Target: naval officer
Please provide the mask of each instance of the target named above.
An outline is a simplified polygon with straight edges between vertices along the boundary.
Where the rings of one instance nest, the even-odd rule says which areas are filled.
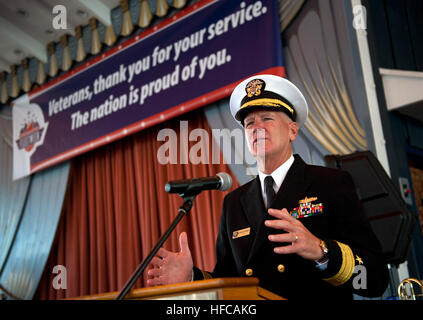
[[[158,285],[218,277],[259,277],[260,286],[288,299],[352,299],[352,293],[370,297],[382,295],[388,284],[388,271],[381,254],[381,247],[365,216],[350,175],[344,171],[306,164],[298,155],[293,155],[292,144],[308,115],[307,102],[298,88],[288,80],[278,76],[262,74],[251,77],[241,82],[234,90],[230,99],[230,108],[233,116],[244,128],[249,150],[257,160],[259,173],[256,178],[228,194],[224,200],[216,245],[217,262],[212,273],[194,267],[185,232],[180,235],[180,252],[171,252],[161,248],[152,262],[153,268],[148,271],[147,285]]]

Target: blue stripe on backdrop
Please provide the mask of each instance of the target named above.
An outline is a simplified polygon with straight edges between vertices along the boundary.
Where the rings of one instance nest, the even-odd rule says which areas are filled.
[[[11,247],[0,276],[0,284],[11,293],[15,296],[22,299],[32,299],[44,269],[55,235],[61,212],[68,179],[70,165],[69,161],[62,164],[40,172],[33,176],[32,179],[29,192],[20,223],[16,232],[16,236]],[[10,199],[11,203],[17,200]]]
[[[23,178],[16,181],[12,181],[13,153],[13,149],[11,145],[12,141],[12,124],[10,111],[7,107],[0,110],[0,276],[3,269],[15,237],[20,222],[25,201],[28,190],[30,179],[29,177]]]
[[[12,149],[5,143],[0,142],[0,182],[1,180],[0,189],[0,266],[0,270],[1,270],[13,240],[21,215],[22,210],[30,179],[26,178],[13,182],[12,179],[12,155]]]

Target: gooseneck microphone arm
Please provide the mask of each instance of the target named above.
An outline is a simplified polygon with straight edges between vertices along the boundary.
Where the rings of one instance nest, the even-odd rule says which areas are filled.
[[[145,269],[172,232],[185,215],[187,215],[192,207],[195,198],[202,190],[198,190],[187,195],[183,194],[181,195],[184,201],[178,210],[178,214],[170,226],[162,236],[146,258],[144,260],[137,268],[127,282],[115,300],[123,300],[141,274],[143,273]]]

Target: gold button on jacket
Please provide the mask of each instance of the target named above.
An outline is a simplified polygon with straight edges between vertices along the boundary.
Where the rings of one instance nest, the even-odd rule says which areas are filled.
[[[282,273],[283,272],[285,271],[285,266],[283,264],[279,264],[277,267],[278,271]]]

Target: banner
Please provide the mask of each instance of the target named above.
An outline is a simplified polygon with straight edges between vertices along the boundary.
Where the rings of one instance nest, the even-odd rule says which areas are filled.
[[[14,180],[22,177],[169,119],[228,96],[239,81],[254,74],[267,72],[284,76],[281,40],[277,2],[273,0],[217,1],[205,0],[193,5],[95,58],[38,89],[14,101],[13,109],[14,159]]]

